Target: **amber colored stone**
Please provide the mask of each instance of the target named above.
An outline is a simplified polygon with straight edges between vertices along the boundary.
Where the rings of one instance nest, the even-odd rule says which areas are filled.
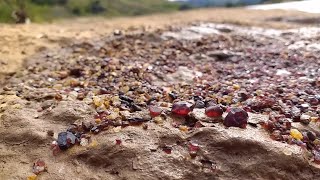
[[[299,130],[295,129],[291,129],[290,131],[290,135],[294,138],[298,140],[302,140],[303,139],[303,135],[302,134]]]

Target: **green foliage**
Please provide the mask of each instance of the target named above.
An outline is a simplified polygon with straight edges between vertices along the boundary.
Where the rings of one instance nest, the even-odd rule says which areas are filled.
[[[37,22],[50,21],[55,19],[62,18],[80,16],[85,16],[97,14],[104,16],[110,17],[117,16],[133,16],[161,12],[165,12],[177,10],[182,6],[175,3],[171,3],[166,0],[24,0],[20,1],[25,7],[25,11],[32,21]],[[19,10],[21,7],[18,2],[19,0],[0,0],[0,22],[15,22],[11,17],[12,12],[15,10]]]
[[[0,21],[3,22],[10,22],[11,20],[11,12],[12,12],[10,7],[4,2],[2,1],[0,1]]]

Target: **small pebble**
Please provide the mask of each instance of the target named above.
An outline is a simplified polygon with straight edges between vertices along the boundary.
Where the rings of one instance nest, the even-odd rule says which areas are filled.
[[[303,136],[299,130],[295,129],[291,129],[290,131],[290,135],[297,140],[302,140],[303,138]]]

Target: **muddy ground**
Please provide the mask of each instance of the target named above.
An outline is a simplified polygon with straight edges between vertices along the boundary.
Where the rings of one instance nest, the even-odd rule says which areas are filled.
[[[23,179],[35,177],[31,167],[37,159],[41,159],[46,163],[47,171],[39,174],[37,179],[235,179],[318,179],[320,172],[316,154],[317,143],[308,141],[301,143],[283,138],[291,135],[287,131],[293,128],[303,132],[311,132],[319,139],[318,116],[319,103],[310,100],[310,96],[318,98],[319,93],[319,65],[318,58],[319,46],[317,42],[320,32],[318,28],[301,28],[301,17],[297,23],[292,18],[286,19],[294,14],[307,17],[309,22],[311,15],[294,12],[275,11],[269,12],[234,10],[204,10],[161,16],[140,17],[132,20],[120,19],[109,22],[102,20],[96,20],[86,24],[90,20],[76,20],[67,26],[63,23],[48,25],[32,25],[20,27],[4,26],[3,32],[6,37],[1,43],[6,44],[8,48],[3,50],[3,72],[6,76],[0,97],[1,134],[0,149],[0,174],[2,179]],[[249,112],[249,124],[245,129],[234,127],[226,128],[221,121],[206,117],[204,111],[210,102],[226,107],[243,107]],[[51,143],[57,139],[58,133],[84,126],[89,123],[99,128],[85,133],[89,138],[88,144],[77,144],[67,150],[55,153],[50,149]],[[281,129],[281,139],[274,138],[274,131],[265,130],[261,124],[274,117],[279,117],[293,126],[288,129]],[[181,101],[187,101],[198,106],[185,117],[178,117],[170,112],[172,104]],[[306,125],[296,121],[291,111],[299,111],[299,121],[302,115],[308,115],[311,121]],[[150,105],[159,107],[163,110],[161,116],[151,117],[149,111]],[[240,14],[243,18],[235,21],[230,12]],[[197,145],[196,155],[192,154],[189,149]],[[102,25],[101,28],[88,28]],[[286,110],[291,113],[287,118]],[[180,16],[191,16],[187,19]],[[170,22],[180,22],[174,25]],[[29,28],[34,28],[32,34]]]

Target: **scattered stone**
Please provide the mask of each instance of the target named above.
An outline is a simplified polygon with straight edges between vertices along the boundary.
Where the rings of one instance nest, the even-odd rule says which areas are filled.
[[[291,129],[290,131],[290,135],[297,140],[302,140],[303,138],[303,136],[299,130],[295,129]]]
[[[33,165],[33,170],[32,170],[34,174],[38,175],[43,172],[47,171],[47,168],[45,162],[42,160],[38,159]]]
[[[89,144],[89,140],[86,138],[81,138],[80,143],[81,146],[88,146]]]
[[[158,116],[154,118],[154,122],[157,124],[163,124],[164,121],[162,117]]]
[[[218,105],[214,106],[211,106],[206,108],[205,110],[205,114],[209,117],[215,118],[219,118],[222,117],[223,112],[224,112],[222,108]]]
[[[120,139],[116,139],[116,145],[121,145],[122,141]]]
[[[36,180],[37,179],[37,175],[31,175],[27,177],[27,180]]]
[[[142,127],[143,127],[144,130],[147,130],[148,128],[148,124],[144,123]]]
[[[288,71],[285,69],[278,69],[276,73],[277,76],[288,76],[292,74],[292,73]]]
[[[209,137],[211,144],[231,147],[221,147],[223,151],[214,148],[204,154],[217,151],[221,153],[227,149],[238,149],[238,142],[241,151],[242,141],[236,141],[237,148],[219,140],[215,135],[224,132],[219,137],[239,139],[248,142],[244,135],[259,134],[260,124],[267,132],[273,140],[294,144],[306,149],[312,154],[315,162],[319,162],[319,134],[317,128],[310,128],[318,123],[320,111],[319,102],[319,87],[318,55],[308,52],[302,45],[298,52],[288,48],[293,38],[281,37],[281,41],[274,41],[280,37],[263,34],[258,30],[252,30],[253,36],[236,31],[229,31],[227,35],[205,36],[201,33],[211,31],[224,33],[216,28],[208,26],[199,28],[193,27],[183,32],[188,35],[178,40],[173,38],[166,40],[161,39],[161,33],[143,33],[124,35],[117,33],[111,38],[103,38],[94,43],[90,42],[76,43],[56,53],[34,58],[27,62],[28,67],[22,72],[11,76],[4,92],[18,95],[22,99],[28,101],[28,108],[40,107],[39,120],[46,119],[70,124],[76,121],[81,123],[70,126],[67,131],[58,134],[58,141],[51,144],[55,155],[59,150],[65,150],[78,143],[82,146],[96,147],[98,143],[85,137],[90,133],[97,134],[110,128],[111,131],[99,134],[99,138],[119,131],[128,126],[141,125],[143,129],[148,129],[146,122],[152,120],[161,126],[156,129],[168,129],[171,122],[175,127],[184,132],[199,134],[209,129],[204,136],[203,142],[207,142]],[[260,137],[253,137],[255,143],[250,145],[262,152],[269,148],[260,148],[265,144],[259,144]],[[252,125],[245,132],[235,128],[222,129],[218,123],[223,120],[224,126],[245,128],[247,124]],[[270,118],[262,121],[252,118],[252,113],[261,113]],[[201,160],[202,165],[211,168],[216,165],[213,161]],[[189,155],[197,160],[202,158],[197,150],[192,150]],[[242,157],[252,153],[249,148],[238,156],[239,162],[243,161]],[[293,120],[305,124],[302,129],[291,125]],[[0,103],[0,112],[11,106]],[[289,169],[299,169],[303,167],[294,163]],[[229,107],[227,116],[223,119],[222,114],[225,110]],[[164,150],[167,154],[173,148],[165,146]],[[153,127],[141,134],[152,133]],[[172,104],[171,113],[176,116],[168,116]],[[276,146],[282,143],[273,143],[269,146]],[[272,157],[280,158],[272,151]],[[295,160],[291,152],[285,152]],[[295,149],[300,147],[291,146],[287,149]],[[180,37],[179,31],[172,33]],[[297,36],[295,40],[300,41],[302,37]],[[214,136],[207,137],[214,130]],[[201,40],[191,39],[198,36]],[[140,128],[129,128],[142,131]],[[145,112],[148,117],[141,116]],[[309,39],[311,44],[315,39]]]
[[[248,119],[249,117],[247,112],[240,108],[231,108],[224,120],[224,125],[228,127],[235,127],[246,128],[247,122],[248,124]]]
[[[192,111],[191,106],[191,104],[190,103],[181,101],[181,102],[174,103],[171,110],[172,113],[179,116],[186,116]]]
[[[161,114],[163,110],[161,108],[154,106],[149,106],[150,115],[153,117],[157,116]]]
[[[48,130],[47,133],[48,136],[53,137],[54,135],[54,131],[52,130]]]
[[[300,122],[305,125],[308,125],[309,124],[311,120],[311,116],[310,116],[306,114],[302,114],[300,117]]]
[[[162,146],[162,150],[167,154],[171,154],[172,152],[172,147],[168,146],[164,146],[163,148]]]
[[[62,132],[58,134],[58,138],[57,143],[60,149],[62,150],[66,150],[72,146],[76,143],[76,136],[70,132]]]
[[[184,132],[188,132],[189,128],[188,127],[184,125],[180,125],[179,127],[180,131]]]

